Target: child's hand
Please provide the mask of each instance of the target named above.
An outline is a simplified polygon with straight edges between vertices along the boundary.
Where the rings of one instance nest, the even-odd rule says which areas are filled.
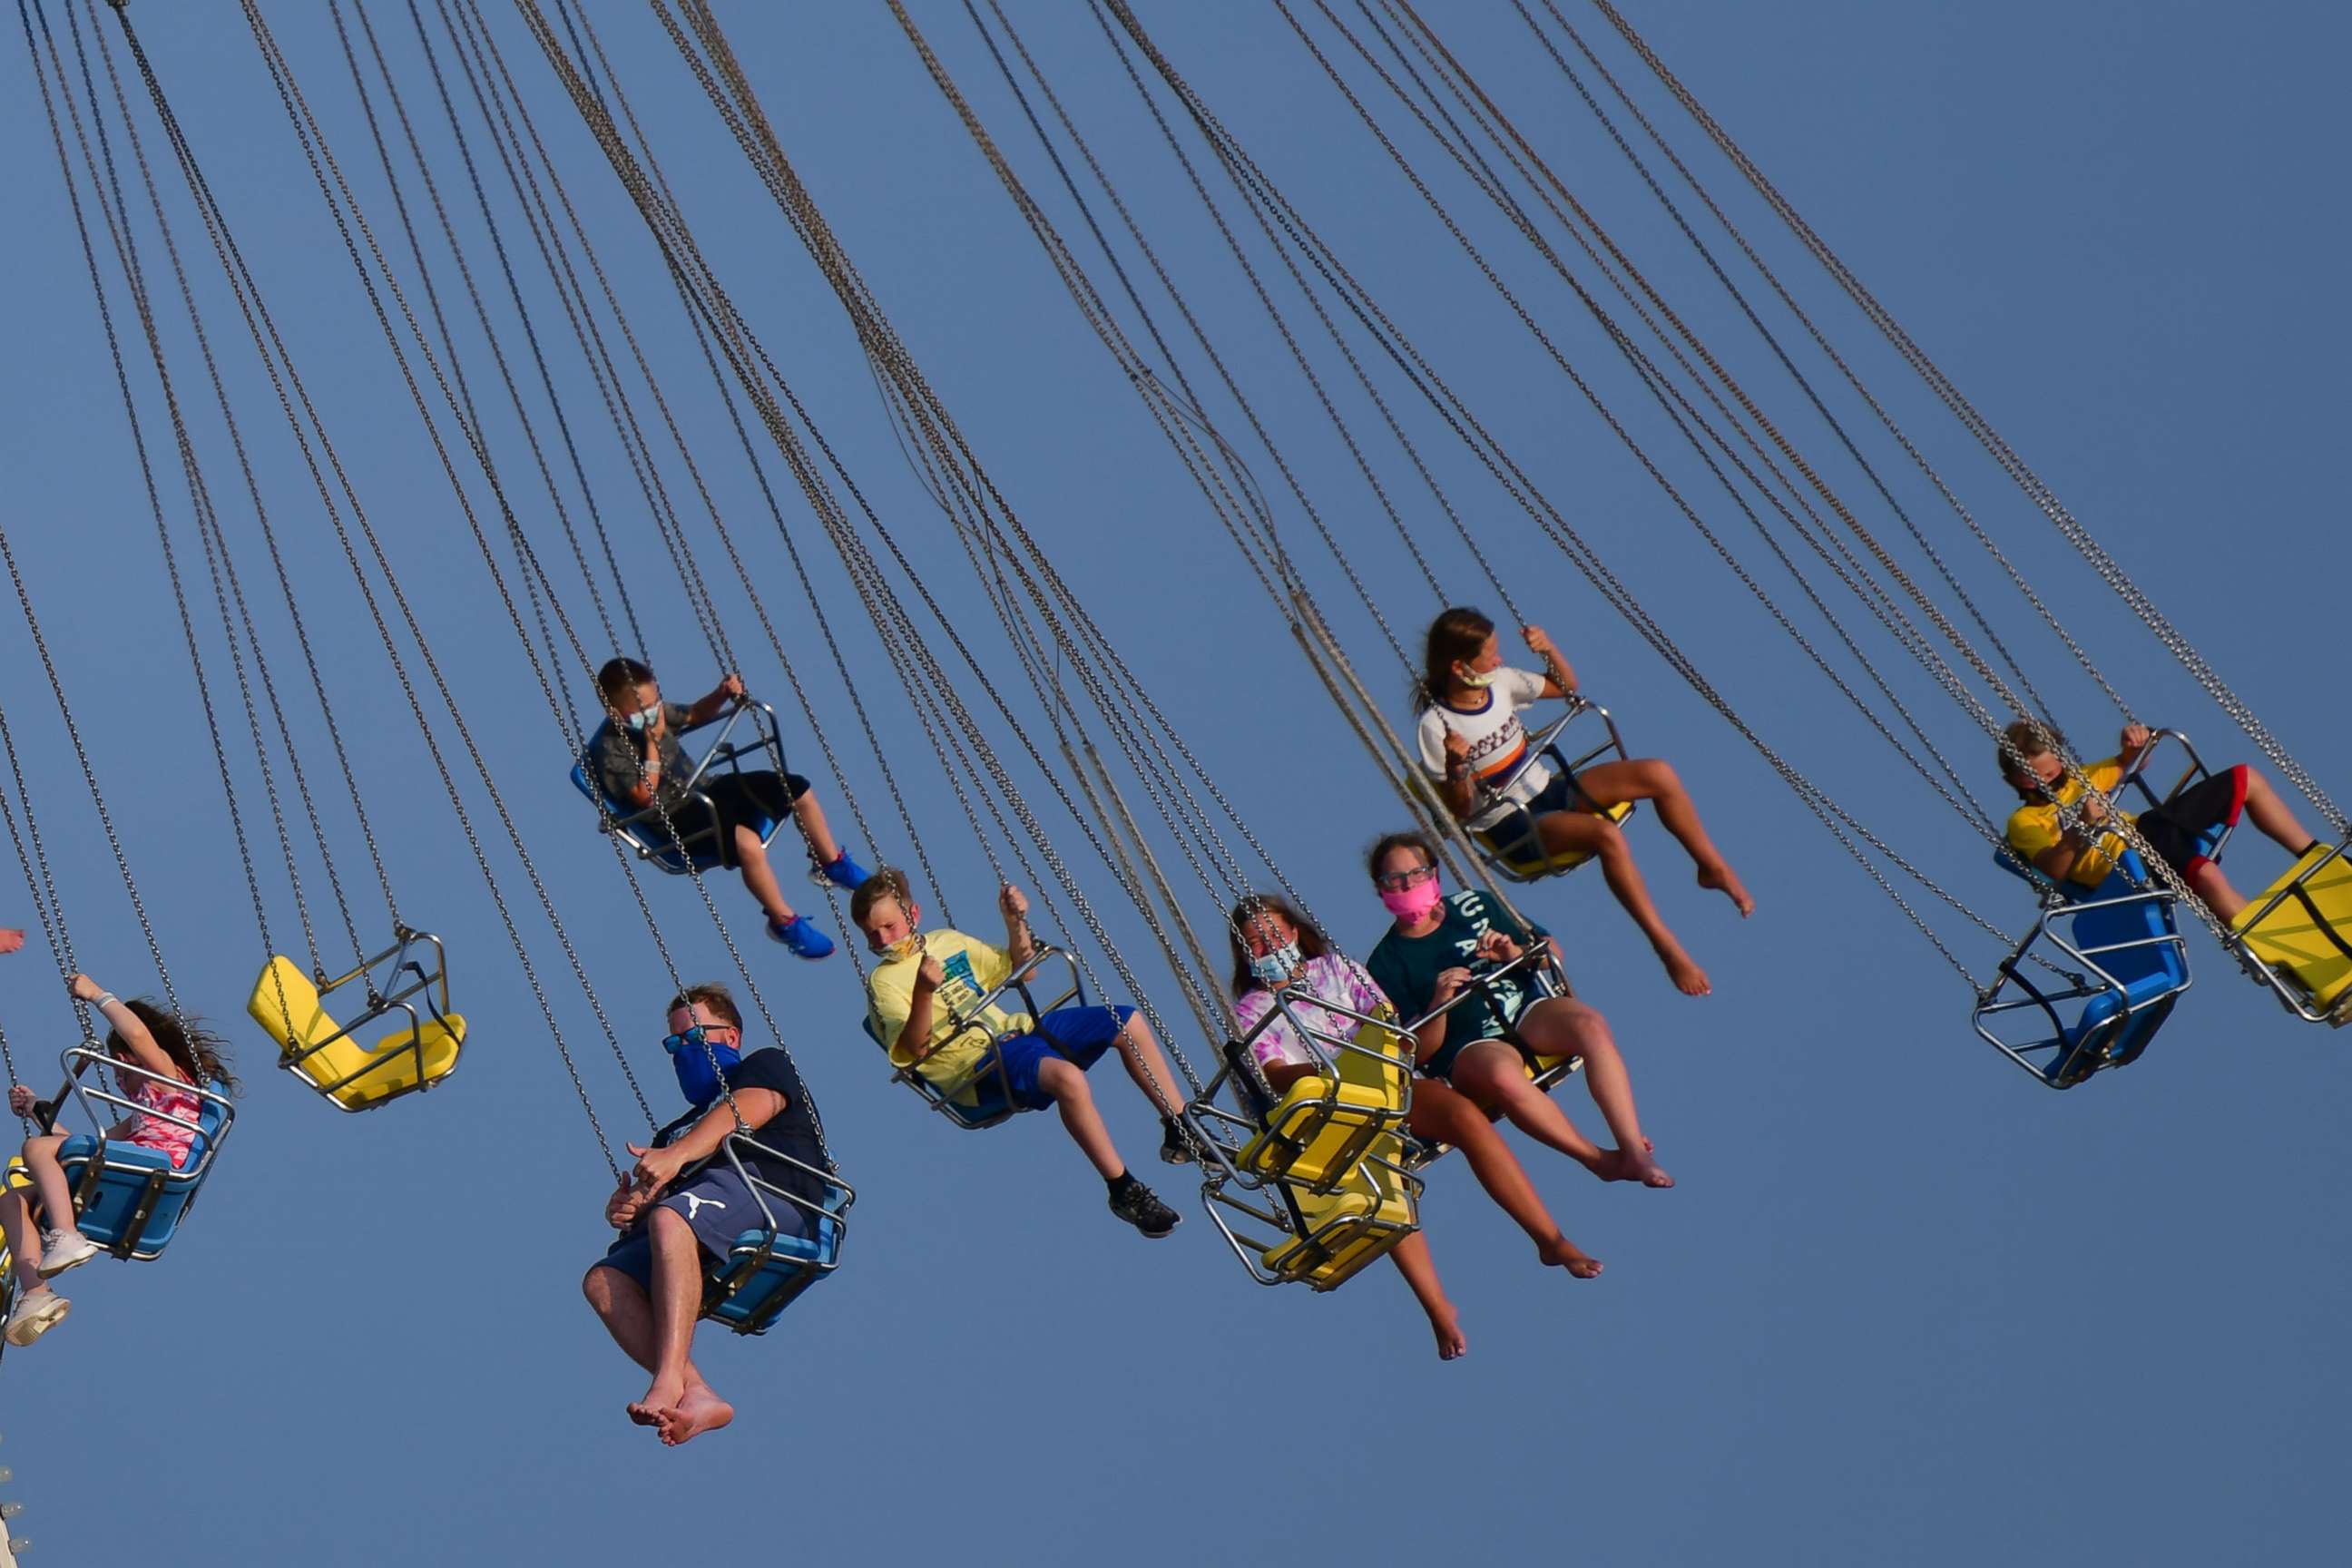
[[[1000,891],[999,904],[1000,911],[1008,921],[1024,921],[1029,910],[1029,904],[1024,892],[1007,882]]]
[[[1538,626],[1530,626],[1523,629],[1523,637],[1530,651],[1540,658],[1548,661],[1558,655],[1558,649],[1545,631]]]
[[[21,929],[0,929],[0,955],[16,952],[26,945],[26,933]]]
[[[2149,744],[2152,733],[2148,727],[2141,724],[2134,723],[2126,726],[2121,733],[2120,750],[2127,756],[2135,755]]]
[[[1507,963],[1520,957],[1522,949],[1501,931],[1490,930],[1480,936],[1476,950],[1476,956],[1488,962]]]
[[[30,1116],[37,1099],[32,1089],[23,1085],[15,1085],[9,1091],[8,1102],[12,1113],[19,1117]]]
[[[1469,744],[1468,738],[1458,731],[1447,730],[1444,737],[1444,747],[1449,764],[1467,762]]]
[[[926,992],[934,990],[943,983],[945,972],[942,963],[935,956],[927,954],[919,969],[918,975],[918,985]]]
[[[105,993],[102,988],[84,973],[78,973],[70,976],[68,983],[70,994],[77,1001],[87,1002],[94,1001]]]
[[[1432,1005],[1441,1005],[1449,1001],[1473,982],[1474,977],[1468,968],[1454,967],[1441,972],[1435,978]]]
[[[740,674],[731,671],[723,675],[719,689],[721,695],[731,700],[740,700],[747,695],[747,689]]]

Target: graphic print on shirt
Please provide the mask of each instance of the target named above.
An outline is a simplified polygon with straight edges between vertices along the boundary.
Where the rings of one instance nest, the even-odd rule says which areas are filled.
[[[938,989],[940,996],[946,1002],[949,1016],[960,1017],[967,1014],[985,993],[980,985],[969,953],[961,952],[943,961],[944,979]]]
[[[1483,897],[1460,900],[1454,907],[1472,925],[1472,935],[1456,941],[1454,945],[1465,966],[1469,966],[1484,936],[1494,927],[1486,902]],[[1527,997],[1526,989],[1517,976],[1493,983],[1488,993],[1490,1012],[1498,1024],[1506,1025],[1517,1016]]]
[[[1517,710],[1513,710],[1501,724],[1486,734],[1472,740],[1465,756],[1472,769],[1482,780],[1492,779],[1508,772],[1525,752],[1526,734]]]

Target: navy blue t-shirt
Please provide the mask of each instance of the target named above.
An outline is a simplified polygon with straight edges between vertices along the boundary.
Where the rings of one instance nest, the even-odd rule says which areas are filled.
[[[750,1135],[758,1143],[821,1171],[825,1168],[808,1095],[791,1059],[783,1050],[769,1047],[753,1052],[722,1073],[729,1088],[738,1094],[751,1089],[764,1089],[782,1096],[784,1108]],[[822,1179],[751,1146],[741,1149],[745,1168],[754,1176],[814,1203],[823,1203],[824,1188]],[[688,1111],[656,1131],[653,1146],[663,1147],[684,1134],[723,1101],[716,1100]],[[725,1165],[724,1149],[713,1157],[713,1163]]]
[[[1526,929],[1486,894],[1474,889],[1454,893],[1444,900],[1444,915],[1436,929],[1420,938],[1403,939],[1392,927],[1373,948],[1366,967],[1407,1023],[1426,1016],[1433,1005],[1438,973],[1450,967],[1491,968],[1471,963],[1480,938],[1487,930],[1498,931],[1524,947],[1544,940],[1548,934],[1540,925]],[[1444,1045],[1457,1048],[1480,1040],[1501,1037],[1532,997],[1522,972],[1496,986],[1493,993],[1465,999],[1448,1015]]]

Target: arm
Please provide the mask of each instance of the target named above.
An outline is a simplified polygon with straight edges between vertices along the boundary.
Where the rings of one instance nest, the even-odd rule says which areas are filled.
[[[1413,1031],[1416,1062],[1424,1062],[1443,1047],[1451,1021],[1451,1014],[1433,1012],[1454,998],[1473,979],[1467,968],[1454,967],[1441,972],[1437,977],[1430,1005],[1434,1015],[1422,1022]]]
[[[649,730],[644,735],[637,751],[634,779],[622,793],[633,805],[642,808],[654,805],[661,777],[661,759],[658,740]]]
[[[2118,754],[2116,760],[2123,771],[2128,772],[2143,752],[2147,750],[2153,737],[2147,726],[2134,723],[2126,726],[2120,735]]]
[[[1035,954],[1036,943],[1027,921],[1029,905],[1024,893],[1008,883],[1001,889],[999,906],[1006,922],[1007,938],[1005,952],[1013,973],[1016,973],[1027,964]]]
[[[101,1016],[130,1049],[140,1067],[171,1079],[183,1082],[192,1081],[128,1005],[84,974],[77,973],[69,979],[69,989],[78,1001],[99,1003]]]
[[[937,958],[925,954],[910,993],[908,1015],[895,1042],[895,1049],[910,1062],[920,1062],[935,1049],[930,1038],[934,1021],[934,992],[944,978],[944,967]]]
[[[772,1089],[746,1088],[733,1092],[734,1111],[723,1100],[682,1136],[657,1150],[629,1145],[630,1152],[639,1156],[634,1175],[636,1187],[647,1200],[657,1195],[683,1170],[715,1154],[736,1128],[735,1110],[741,1113],[744,1131],[755,1131],[784,1109],[784,1096]]]
[[[1549,700],[1574,696],[1576,684],[1573,669],[1541,627],[1532,626],[1525,628],[1523,635],[1528,647],[1542,661],[1546,680],[1541,695]]]
[[[1468,742],[1465,737],[1449,730],[1444,736],[1445,770],[1439,792],[1446,806],[1457,818],[1465,819],[1475,814],[1477,803],[1477,780],[1467,755]]]
[[[730,703],[745,697],[747,689],[739,674],[729,672],[723,676],[718,687],[690,706],[688,710],[687,727],[690,728],[707,722],[715,718]]]
[[[2084,795],[2080,801],[2080,816],[2073,826],[2062,826],[2057,842],[2034,853],[2031,858],[2035,868],[2055,881],[2068,881],[2084,856],[2099,854],[2113,861],[2099,842],[2107,836],[2095,826],[2108,815],[2105,806],[2095,796]]]

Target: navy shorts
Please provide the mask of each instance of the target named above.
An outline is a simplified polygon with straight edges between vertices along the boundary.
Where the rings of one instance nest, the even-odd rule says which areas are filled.
[[[2224,831],[2237,824],[2242,813],[2247,787],[2247,769],[2242,763],[2212,774],[2163,805],[2139,815],[2135,824],[2148,845],[2182,877],[2191,877],[2208,860]]]
[[[721,1163],[709,1166],[657,1199],[654,1207],[669,1209],[686,1219],[698,1242],[704,1266],[727,1256],[739,1235],[765,1227],[759,1200],[732,1166]],[[648,1225],[642,1222],[617,1240],[598,1265],[614,1269],[651,1291],[654,1260]],[[803,1211],[788,1201],[771,1197],[769,1207],[774,1214],[780,1235],[806,1236]]]
[[[1135,1014],[1133,1006],[1087,1005],[1054,1010],[1038,1017],[1031,1032],[1004,1040],[999,1047],[1013,1102],[1024,1110],[1043,1110],[1055,1102],[1038,1089],[1038,1068],[1046,1059],[1057,1056],[1086,1071],[1114,1044]]]

